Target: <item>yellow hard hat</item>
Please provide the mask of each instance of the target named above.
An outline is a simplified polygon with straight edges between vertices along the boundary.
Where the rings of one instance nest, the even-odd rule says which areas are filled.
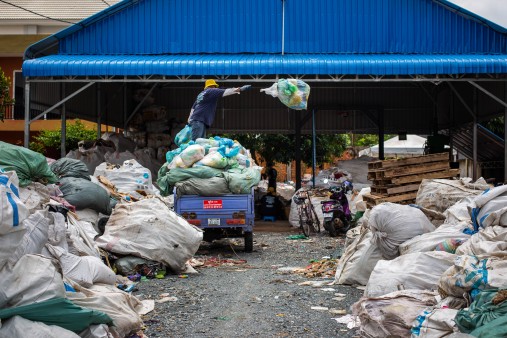
[[[213,79],[209,79],[207,80],[206,80],[204,89],[205,89],[212,86],[217,87],[219,87],[217,83]]]

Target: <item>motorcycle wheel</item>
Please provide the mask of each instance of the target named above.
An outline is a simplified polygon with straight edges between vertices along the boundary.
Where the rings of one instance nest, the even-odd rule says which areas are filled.
[[[345,233],[349,230],[351,226],[349,222],[345,222],[341,219],[340,218],[336,218],[334,219],[334,223],[333,225],[337,231],[344,234]]]
[[[333,223],[333,221],[327,221],[324,223],[324,227],[329,233],[330,237],[335,237],[337,236],[337,232],[335,227]]]

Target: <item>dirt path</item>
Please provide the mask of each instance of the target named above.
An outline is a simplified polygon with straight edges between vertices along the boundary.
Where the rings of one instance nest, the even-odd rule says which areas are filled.
[[[320,311],[310,309],[315,306],[350,312],[349,306],[361,296],[362,291],[352,287],[334,285],[330,286],[314,287],[299,284],[306,281],[332,281],[332,277],[307,278],[301,275],[283,271],[291,267],[306,267],[312,259],[320,259],[333,253],[336,247],[343,244],[343,239],[336,239],[323,235],[314,238],[310,241],[290,240],[285,238],[295,232],[272,232],[265,226],[261,226],[254,236],[255,244],[253,253],[248,254],[242,253],[242,241],[237,241],[238,246],[224,243],[201,246],[198,258],[227,259],[235,263],[248,262],[241,264],[217,264],[213,267],[198,268],[199,274],[181,278],[173,275],[161,280],[152,280],[139,284],[138,296],[158,300],[165,294],[176,297],[176,301],[157,303],[154,311],[145,316],[146,334],[150,337],[292,337],[300,336],[315,337],[353,337],[355,333],[332,319],[341,316],[324,310]],[[337,299],[336,293],[346,294],[342,300]]]

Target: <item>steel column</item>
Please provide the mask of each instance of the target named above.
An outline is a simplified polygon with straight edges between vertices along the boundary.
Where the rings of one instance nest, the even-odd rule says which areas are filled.
[[[96,92],[96,98],[97,102],[96,103],[97,123],[97,139],[100,139],[101,137],[101,84],[99,83],[97,83]]]
[[[30,131],[30,122],[31,124],[30,117],[30,81],[29,83],[27,78],[25,84],[25,94],[24,92],[25,105],[24,109],[25,109],[24,131],[24,146],[25,148],[29,148]]]
[[[296,110],[294,114],[295,116],[295,159],[296,171],[295,175],[296,181],[296,190],[300,189],[301,187],[301,111],[297,110]]]
[[[316,165],[316,137],[315,118],[315,109],[312,109],[312,175],[312,179],[313,187],[315,187]]]
[[[65,101],[63,104],[62,102],[61,113],[61,154],[60,154],[62,158],[65,157],[66,153],[66,106]],[[63,99],[65,96],[65,83],[61,83],[61,98]]]
[[[474,113],[473,128],[473,172],[472,177],[473,181],[477,181],[477,127],[477,110],[478,106],[477,93],[477,89],[474,89],[473,96],[473,109]]]
[[[379,146],[379,160],[383,160],[385,159],[384,146],[384,134],[385,136],[384,129],[384,113],[383,108],[381,108],[377,110],[378,122],[378,126]]]

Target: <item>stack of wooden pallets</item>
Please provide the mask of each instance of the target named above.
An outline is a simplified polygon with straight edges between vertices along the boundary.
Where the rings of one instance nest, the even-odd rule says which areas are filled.
[[[365,200],[369,208],[384,202],[390,202],[404,204],[414,203],[420,184],[423,179],[436,179],[456,177],[459,173],[459,169],[450,169],[448,153],[439,153],[408,158],[380,161],[376,161],[368,163],[368,179],[372,181],[371,194],[363,195],[363,200]]]

